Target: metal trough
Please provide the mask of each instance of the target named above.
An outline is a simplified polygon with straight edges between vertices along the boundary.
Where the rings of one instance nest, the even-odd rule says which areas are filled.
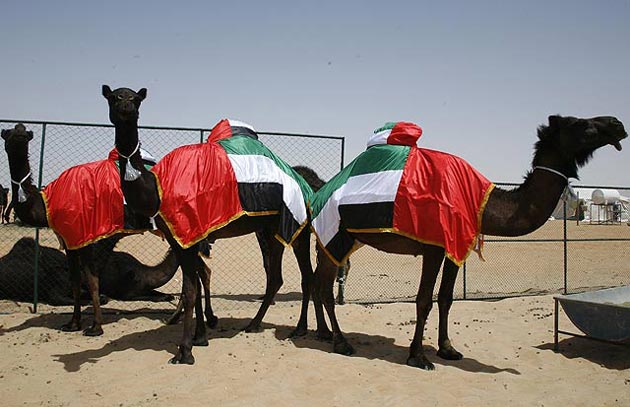
[[[619,343],[630,343],[630,285],[613,288],[575,294],[558,296],[554,297],[555,301],[554,330],[554,349],[558,350],[558,333],[576,336],[582,336],[603,341]],[[558,330],[558,303],[560,303],[566,315],[577,328],[586,335],[582,335]]]

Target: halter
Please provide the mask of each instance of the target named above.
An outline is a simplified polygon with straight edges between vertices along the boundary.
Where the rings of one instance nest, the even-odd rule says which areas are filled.
[[[567,183],[568,185],[569,181],[569,180],[567,176],[560,172],[551,168],[542,166],[536,166],[533,168],[534,170],[538,169],[546,171],[557,175],[563,178]]]
[[[141,175],[140,171],[136,170],[132,165],[129,159],[140,150],[140,143],[139,140],[137,144],[132,152],[127,156],[123,155],[119,150],[118,152],[119,156],[128,160],[125,172],[124,181],[134,181],[138,179]],[[149,217],[149,220],[153,230],[158,229],[156,224],[155,219],[159,214],[159,209],[154,215]]]
[[[27,196],[22,186],[22,182],[23,184],[31,175],[31,171],[29,171],[22,180],[18,182],[12,179],[11,178],[11,183],[18,185],[18,202],[21,203],[25,202],[27,200]]]
[[[128,160],[126,167],[124,178],[125,181],[134,181],[140,178],[141,172],[133,167],[130,160],[130,157],[137,153],[140,148],[140,143],[139,140],[137,144],[132,152],[127,156],[123,155],[119,150],[118,152],[119,156]]]

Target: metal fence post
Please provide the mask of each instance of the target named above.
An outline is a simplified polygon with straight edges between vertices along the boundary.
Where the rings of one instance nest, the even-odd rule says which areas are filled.
[[[567,294],[568,290],[567,284],[568,278],[567,273],[568,275],[568,263],[567,265],[568,260],[567,251],[567,200],[564,200],[563,205],[563,260],[564,290],[564,294]]]
[[[463,279],[463,298],[464,300],[467,298],[466,294],[467,290],[466,283],[466,270],[467,272],[466,262],[464,262],[463,267],[463,271],[462,275]]]
[[[36,228],[35,233],[35,254],[34,277],[34,284],[33,313],[37,313],[38,299],[38,278],[39,270],[40,248],[39,237],[40,233],[39,228]],[[39,170],[38,173],[38,190],[41,190],[42,184],[44,155],[45,143],[46,127],[46,123],[43,123],[42,128],[42,134],[40,148]]]

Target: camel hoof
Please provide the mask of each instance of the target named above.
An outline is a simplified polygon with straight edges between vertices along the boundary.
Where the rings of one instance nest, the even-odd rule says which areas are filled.
[[[81,326],[80,323],[68,322],[70,323],[65,324],[60,327],[60,330],[64,332],[74,332],[79,331],[81,330]]]
[[[443,359],[448,360],[461,360],[463,357],[463,355],[452,347],[448,348],[442,348],[437,351],[437,356],[438,356]]]
[[[209,328],[213,329],[217,327],[219,319],[215,316],[213,315],[209,317],[206,317],[207,320],[206,324]]]
[[[308,329],[304,327],[297,327],[289,334],[289,338],[302,337],[307,335],[308,333]]]
[[[334,343],[334,352],[338,354],[343,354],[341,355],[349,356],[355,353],[354,349],[347,341],[343,340],[336,343]]]
[[[103,331],[101,327],[95,327],[93,326],[89,328],[84,330],[83,333],[84,336],[90,336],[92,337],[99,336],[103,335]]]
[[[423,355],[415,357],[409,357],[407,360],[407,365],[412,367],[416,367],[424,370],[431,371],[435,370],[435,366]]]
[[[189,357],[185,357],[178,355],[169,360],[169,364],[177,365],[180,364],[184,364],[193,365],[195,362],[195,360],[191,353]]]

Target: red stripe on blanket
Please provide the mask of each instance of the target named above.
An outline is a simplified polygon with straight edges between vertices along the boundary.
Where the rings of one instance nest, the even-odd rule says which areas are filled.
[[[449,154],[426,149],[412,148],[405,166],[394,204],[394,228],[423,242],[434,244],[444,247],[448,257],[456,263],[461,264],[467,257],[480,230],[479,217],[484,208],[488,189],[493,184],[461,158]]]
[[[222,226],[242,212],[236,178],[225,150],[218,143],[203,143],[181,147],[174,150],[157,163],[151,170],[156,176],[159,182],[161,197],[160,213],[167,223],[171,231],[182,247],[188,247],[205,237],[209,232]]]
[[[63,238],[67,248],[74,249],[82,247],[99,239],[123,230],[124,224],[123,196],[120,184],[120,176],[118,168],[113,160],[103,160],[73,167],[65,171],[56,179],[43,188],[42,193],[46,204],[49,226]]]

